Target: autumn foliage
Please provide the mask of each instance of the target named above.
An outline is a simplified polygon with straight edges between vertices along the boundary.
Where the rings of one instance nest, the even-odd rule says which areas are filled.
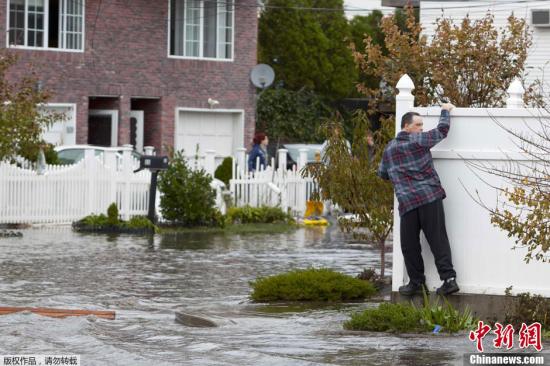
[[[363,45],[352,45],[352,51],[357,65],[362,73],[380,80],[381,86],[374,89],[362,83],[357,86],[359,91],[376,101],[391,100],[396,94],[395,86],[403,74],[408,74],[415,84],[414,95],[417,104],[423,106],[432,105],[445,98],[458,107],[495,107],[503,105],[506,90],[514,78],[522,77],[528,50],[532,43],[532,37],[527,27],[525,20],[510,16],[506,27],[500,30],[495,28],[493,15],[489,14],[479,20],[473,20],[468,17],[464,18],[460,24],[454,24],[451,20],[443,18],[437,20],[435,32],[431,41],[422,32],[422,25],[415,20],[413,11],[410,7],[407,11],[406,30],[401,30],[394,16],[383,17],[380,24],[385,37],[385,49],[374,42],[370,37],[366,37]]]

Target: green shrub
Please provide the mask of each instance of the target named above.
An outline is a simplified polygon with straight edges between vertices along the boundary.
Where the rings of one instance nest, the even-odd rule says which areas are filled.
[[[376,291],[373,285],[366,281],[360,280],[344,274],[328,269],[313,269],[295,270],[282,274],[268,277],[260,278],[250,283],[253,288],[251,296],[254,301],[260,301],[264,302],[275,301],[347,301],[362,300],[374,294]]]
[[[108,208],[107,211],[108,224],[112,226],[115,226],[119,224],[119,212],[116,203],[113,202]]]
[[[34,162],[38,162],[40,147],[44,153],[45,160],[46,164],[53,165],[57,165],[61,163],[58,157],[57,153],[54,149],[55,145],[47,143],[43,143],[39,145],[24,144],[20,151],[20,155],[27,160]]]
[[[477,323],[477,319],[472,316],[469,308],[462,312],[455,309],[445,298],[445,306],[440,306],[438,300],[432,304],[425,294],[423,307],[417,308],[413,304],[391,303],[383,303],[376,309],[368,309],[361,313],[353,314],[350,320],[344,323],[344,328],[350,330],[378,331],[399,332],[417,332],[432,331],[436,325],[440,325],[442,332],[454,333],[463,330],[473,329]]]
[[[406,304],[382,303],[377,309],[368,309],[361,313],[353,314],[350,319],[344,323],[344,328],[350,330],[376,331],[381,332],[421,332],[429,329],[421,323],[421,312],[410,304]]]
[[[80,224],[92,227],[95,227],[100,228],[109,226],[109,221],[107,216],[103,214],[96,215],[92,214],[83,218],[83,219],[79,221]]]
[[[543,329],[550,331],[550,300],[539,295],[532,295],[529,293],[521,293],[516,296],[516,301],[511,309],[507,309],[504,322],[509,323],[518,328],[524,323],[531,324],[529,323],[539,322]]]
[[[124,227],[131,229],[149,229],[156,232],[157,228],[147,217],[143,216],[133,216],[128,222],[124,222],[122,223]]]
[[[233,159],[230,157],[226,157],[222,162],[222,163],[215,171],[214,176],[215,178],[220,180],[225,183],[226,186],[229,186],[229,182],[232,177],[232,171]]]
[[[440,305],[438,298],[433,304],[429,301],[428,297],[424,292],[424,303],[423,307],[419,309],[424,324],[430,329],[434,329],[435,325],[441,326],[443,330],[450,333],[454,333],[462,330],[473,329],[477,323],[477,319],[473,317],[469,308],[468,307],[462,312],[460,312],[451,305],[445,297],[444,299],[445,305]]]
[[[99,232],[122,233],[132,233],[153,232],[157,232],[158,228],[145,216],[137,216],[133,217],[128,221],[117,220],[116,224],[114,224],[111,218],[103,214],[97,215],[89,215],[78,221],[73,224],[73,228],[78,231],[89,232]]]
[[[233,207],[229,208],[226,215],[227,217],[227,222],[231,224],[265,223],[294,223],[294,219],[278,207],[269,207],[263,206],[258,208],[249,206],[245,206],[243,207]]]
[[[44,147],[44,152],[46,163],[50,165],[57,165],[61,164],[61,160],[60,162],[57,152],[54,149],[54,145],[50,144],[46,144],[45,149]]]
[[[192,170],[189,166],[182,152],[176,152],[173,157],[167,170],[163,171],[159,176],[158,188],[162,193],[160,204],[160,209],[162,214],[165,219],[179,225],[188,226],[210,226],[221,225],[217,220],[220,216],[215,206],[215,191],[211,186],[212,178],[203,169],[197,170]]]

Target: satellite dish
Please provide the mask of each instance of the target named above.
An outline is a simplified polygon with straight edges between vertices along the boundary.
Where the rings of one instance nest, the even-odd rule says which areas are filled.
[[[269,65],[265,64],[258,64],[252,69],[250,77],[251,81],[255,86],[259,88],[264,89],[268,87],[273,83],[275,75],[273,69]]]

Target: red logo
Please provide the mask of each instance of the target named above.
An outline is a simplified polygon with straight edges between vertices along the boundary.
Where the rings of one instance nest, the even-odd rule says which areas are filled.
[[[537,351],[541,351],[543,349],[541,339],[542,328],[540,323],[536,322],[528,326],[524,322],[522,325],[518,333],[519,337],[519,347],[522,348],[534,347]],[[508,349],[512,349],[514,345],[514,336],[515,330],[511,324],[504,326],[497,322],[493,332],[496,336],[492,343],[495,348],[501,348],[505,346]],[[477,329],[470,331],[469,338],[472,342],[476,342],[476,347],[479,352],[483,352],[483,339],[491,330],[491,326],[479,320]]]

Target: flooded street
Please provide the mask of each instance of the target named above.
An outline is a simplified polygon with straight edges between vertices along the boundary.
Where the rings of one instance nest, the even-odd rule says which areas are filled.
[[[23,230],[24,238],[8,238],[0,240],[0,305],[107,310],[116,310],[117,318],[113,321],[93,317],[49,318],[27,313],[0,316],[0,354],[79,354],[84,365],[462,365],[462,354],[474,351],[466,336],[439,336],[403,337],[371,333],[356,333],[344,331],[341,324],[354,312],[372,304],[350,304],[338,307],[302,308],[253,304],[248,299],[251,281],[257,277],[275,274],[295,268],[329,267],[355,276],[364,268],[377,267],[379,254],[374,248],[357,242],[332,227],[307,229],[281,234],[188,234],[148,237],[86,235],[74,233],[68,228],[46,228]],[[175,322],[176,311],[204,315],[220,324],[218,328],[191,328]],[[391,253],[387,264],[391,269]]]

